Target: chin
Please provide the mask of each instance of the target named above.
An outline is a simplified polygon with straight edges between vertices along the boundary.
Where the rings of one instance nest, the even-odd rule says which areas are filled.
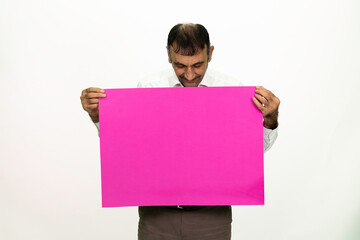
[[[196,87],[199,85],[196,83],[189,83],[184,85],[186,86],[184,87]]]

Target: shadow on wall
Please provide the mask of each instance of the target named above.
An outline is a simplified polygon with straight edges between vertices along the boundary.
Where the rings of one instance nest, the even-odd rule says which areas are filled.
[[[357,217],[355,222],[354,220],[354,224],[350,227],[349,231],[349,235],[344,239],[349,240],[359,240],[360,238],[360,210]]]

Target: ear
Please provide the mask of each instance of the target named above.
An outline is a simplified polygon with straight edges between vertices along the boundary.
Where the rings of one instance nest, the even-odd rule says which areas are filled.
[[[168,46],[166,46],[168,58],[169,63],[172,63],[171,55],[170,52],[170,48],[169,50]]]
[[[214,48],[213,44],[211,47],[210,45],[210,49],[208,58],[208,62],[210,62],[212,58],[212,55]]]

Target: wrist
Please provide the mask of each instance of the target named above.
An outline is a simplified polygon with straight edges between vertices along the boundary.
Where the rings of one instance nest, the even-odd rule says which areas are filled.
[[[278,114],[277,112],[267,117],[264,117],[263,122],[263,126],[268,129],[276,129],[278,125]]]
[[[89,113],[89,115],[91,119],[94,123],[98,123],[99,121],[99,115],[90,115]]]

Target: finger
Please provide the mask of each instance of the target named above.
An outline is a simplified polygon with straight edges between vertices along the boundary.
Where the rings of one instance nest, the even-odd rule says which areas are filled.
[[[84,89],[81,94],[81,97],[85,97],[88,93],[104,93],[104,90],[100,88],[95,88],[91,87],[91,88]]]
[[[266,99],[266,101],[270,104],[272,102],[273,96],[271,93],[263,91],[259,91],[261,92],[257,92],[255,93]]]
[[[263,112],[264,108],[264,106],[256,99],[258,98],[252,97],[253,101],[260,111]]]
[[[264,105],[268,104],[268,102],[266,98],[265,97],[258,94],[255,94],[255,96],[260,103]]]
[[[272,93],[272,92],[263,87],[256,87],[255,93],[256,92],[258,94],[262,95],[264,97],[268,100],[270,99],[273,94]]]
[[[102,93],[96,93],[90,92],[92,93],[87,93],[85,96],[85,98],[89,99],[92,98],[102,98],[106,97],[106,94]]]
[[[92,110],[97,109],[99,105],[97,104],[88,104],[90,105],[85,105],[85,109],[88,110]]]
[[[82,92],[80,97],[83,98],[86,96],[86,90],[85,88]]]
[[[86,103],[87,101],[87,104],[98,104],[99,103],[99,99],[97,98],[89,98],[91,99],[87,99]]]
[[[86,93],[95,92],[104,93],[105,92],[104,89],[94,87],[90,87],[90,88],[85,89]]]

